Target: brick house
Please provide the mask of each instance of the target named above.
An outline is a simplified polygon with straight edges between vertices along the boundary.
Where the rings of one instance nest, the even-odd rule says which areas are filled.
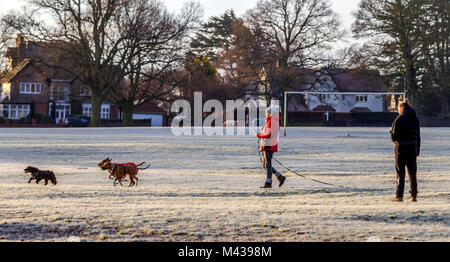
[[[46,56],[49,50],[41,46],[39,42],[35,42],[24,40],[23,36],[19,34],[16,39],[16,46],[8,48],[6,55],[8,59],[7,72],[4,77],[0,80],[0,118],[16,120],[26,117],[31,113],[49,116],[59,123],[71,115],[81,115],[90,116],[91,110],[91,92],[89,87],[81,83],[73,76],[65,72],[44,65],[38,62],[35,58],[40,57],[41,59]],[[105,101],[101,107],[101,119],[111,119],[116,120],[120,119],[121,113],[119,107],[111,102]],[[158,109],[156,113],[160,114],[162,110]]]

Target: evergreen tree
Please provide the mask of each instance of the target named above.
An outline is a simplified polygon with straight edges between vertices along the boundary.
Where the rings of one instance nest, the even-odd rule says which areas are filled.
[[[219,16],[214,16],[210,18],[208,22],[203,25],[203,26],[195,36],[191,42],[192,53],[194,57],[200,57],[205,56],[208,60],[212,61],[216,61],[220,52],[224,52],[230,48],[232,36],[232,25],[237,19],[233,10],[227,10],[223,15]]]

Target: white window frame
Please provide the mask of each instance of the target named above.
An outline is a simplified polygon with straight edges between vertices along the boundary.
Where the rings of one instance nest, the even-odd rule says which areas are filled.
[[[359,103],[367,103],[368,101],[368,95],[357,95],[355,98],[356,102]]]
[[[82,114],[85,116],[90,117],[92,109],[91,104],[88,104],[86,103],[82,105]]]
[[[110,119],[110,104],[102,104],[101,109],[101,119]]]
[[[65,111],[63,113],[65,117],[63,117],[64,119],[60,118],[63,120],[71,115],[71,103],[57,102],[55,104],[55,118],[57,118],[56,116],[57,112]],[[50,102],[49,105],[49,116],[53,115],[52,114],[52,110],[54,106],[53,107],[53,102]]]
[[[19,89],[20,94],[41,94],[42,90],[42,86],[41,83],[27,82],[20,82]]]
[[[8,116],[5,118],[16,120],[21,119],[28,116],[30,113],[30,105],[28,104],[3,104],[1,110],[1,116],[5,117],[4,116],[4,112],[8,112]]]
[[[101,113],[100,115],[101,119],[110,119],[111,113],[111,105],[109,104],[102,104],[101,107]],[[91,104],[86,103],[82,105],[82,111],[84,116],[90,116],[92,111],[92,107]]]
[[[70,101],[70,87],[68,86],[52,86],[50,89],[50,100],[54,100],[57,102],[66,102]],[[60,94],[62,94],[62,97],[60,97]],[[62,88],[62,93],[61,91]],[[56,89],[56,93],[55,92]],[[56,98],[55,96],[56,95]]]
[[[91,96],[92,94],[92,90],[87,86],[80,86],[80,96]]]
[[[319,100],[322,101],[330,101],[331,99],[331,95],[329,94],[319,94]]]

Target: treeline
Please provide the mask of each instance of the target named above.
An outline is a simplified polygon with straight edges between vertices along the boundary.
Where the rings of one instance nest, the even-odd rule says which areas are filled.
[[[381,71],[386,77],[391,88],[399,90],[407,89],[409,98],[421,114],[430,115],[440,114],[449,115],[450,85],[449,77],[450,73],[449,57],[450,25],[449,19],[450,9],[450,2],[446,0],[362,0],[355,15],[355,21],[352,28],[355,37],[367,39],[366,44],[354,51],[354,65],[371,67]]]
[[[380,70],[392,89],[408,90],[412,101],[422,114],[448,114],[449,86],[448,46],[449,34],[448,13],[450,4],[444,0],[362,0],[355,16],[355,22],[352,29],[354,37],[367,40],[365,44],[360,46],[354,45],[339,52],[328,52],[336,42],[348,36],[342,28],[340,17],[333,11],[329,0],[262,0],[240,18],[231,10],[202,22],[202,7],[194,2],[186,2],[179,14],[170,12],[165,7],[163,1],[149,0],[29,0],[28,7],[21,12],[10,12],[2,17],[0,24],[0,48],[4,48],[18,31],[31,40],[46,43],[55,52],[40,62],[67,72],[92,89],[91,126],[100,126],[100,113],[102,101],[108,100],[118,104],[124,112],[123,126],[132,125],[132,114],[134,107],[151,100],[167,105],[180,97],[192,101],[194,92],[202,90],[204,99],[234,99],[242,96],[244,89],[252,85],[264,86],[267,101],[274,97],[282,99],[283,92],[292,88],[292,83],[302,77],[293,75],[293,68],[318,66],[355,68]]]

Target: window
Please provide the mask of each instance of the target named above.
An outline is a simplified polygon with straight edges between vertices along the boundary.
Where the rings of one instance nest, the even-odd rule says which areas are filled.
[[[305,104],[306,99],[305,101],[305,95],[302,94],[294,96],[298,99],[298,103],[302,105],[306,105]]]
[[[110,119],[110,105],[108,104],[102,104],[101,109],[101,119]],[[91,104],[83,104],[83,115],[89,117],[91,114],[92,109]]]
[[[109,119],[110,117],[110,106],[109,104],[107,105],[102,105],[101,110],[101,119]]]
[[[69,95],[70,91],[69,87],[64,87],[58,86],[56,87],[51,87],[51,91],[50,98],[52,100],[66,102],[70,100]]]
[[[0,110],[0,116],[1,116],[8,119],[20,119],[28,116],[30,112],[30,105],[26,104],[3,104],[2,106],[2,110]]]
[[[92,93],[91,89],[87,86],[81,86],[80,89],[80,96],[88,96],[92,95]]]
[[[366,103],[368,100],[368,96],[366,95],[359,95],[357,96],[356,97],[356,102]]]
[[[20,93],[23,94],[40,94],[42,90],[41,85],[40,83],[29,83],[21,82],[20,85]]]
[[[83,114],[84,116],[88,116],[89,117],[91,113],[91,104],[83,104]]]
[[[329,94],[319,94],[319,100],[324,101],[329,101],[331,99],[331,95]]]

